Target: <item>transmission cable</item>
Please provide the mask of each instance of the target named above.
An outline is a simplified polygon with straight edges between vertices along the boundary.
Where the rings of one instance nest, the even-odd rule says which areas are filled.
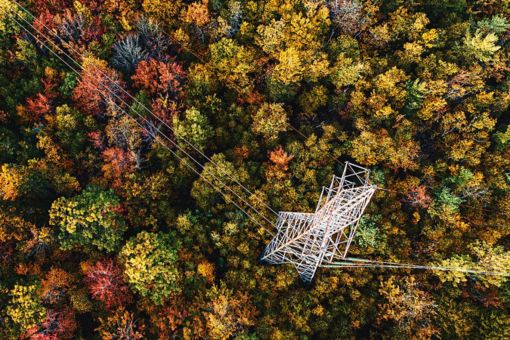
[[[151,115],[154,118],[169,129],[176,137],[184,142],[215,166],[219,171],[223,171],[221,167],[192,143],[185,138],[176,134],[173,128],[158,116],[153,113],[147,106],[116,83],[104,72],[100,69],[93,65],[103,76],[114,84],[119,89]],[[251,196],[255,197],[270,211],[276,216],[279,214],[275,211],[260,198],[254,194],[234,177],[226,172],[222,174],[227,176]],[[67,45],[63,39],[43,22],[41,22],[42,26],[48,30],[53,36],[60,40],[61,43]],[[15,0],[11,0],[20,8],[34,19],[38,19],[33,14]],[[76,64],[80,64],[76,61],[60,47],[58,47],[62,52]],[[81,57],[81,53],[70,46],[66,47],[75,53]],[[23,18],[24,21],[26,22],[42,35],[42,32],[41,32]],[[125,101],[112,92],[112,94],[127,105]]]
[[[118,88],[146,110],[150,115],[158,120],[173,132],[174,132],[173,128],[169,126],[166,122],[156,115],[135,97],[134,97],[127,91],[121,87],[115,82],[105,73],[95,65],[93,65],[103,76],[109,80]],[[243,189],[252,196],[257,198],[265,207],[275,215],[278,216],[278,213],[262,201],[259,197],[255,195],[241,183],[227,173],[222,173],[225,174]],[[198,152],[220,170],[222,170],[221,168],[198,148],[186,139],[178,136],[174,133],[176,137],[184,141],[195,150]],[[29,11],[15,0],[12,0],[14,3],[33,18],[37,18]],[[41,24],[64,44],[65,44],[62,38],[51,29],[43,23]],[[309,138],[300,131],[289,123],[286,124],[305,139]],[[407,195],[404,192],[382,188],[378,188],[379,190],[399,193],[403,195]],[[57,46],[62,52],[76,64],[82,66],[58,46]],[[125,104],[128,105],[125,101],[112,91],[111,94]],[[81,53],[68,45],[68,49],[79,55]],[[345,162],[340,161],[338,157],[333,160],[341,165],[345,165]],[[33,28],[41,34],[36,28],[23,18],[21,18]],[[498,211],[482,208],[483,210],[498,213]],[[171,36],[164,32],[168,37],[172,40]],[[471,207],[462,203],[461,203],[464,206]],[[158,128],[158,132],[161,132]]]
[[[455,267],[435,265],[421,265],[402,263],[383,261],[379,261],[348,257],[337,262],[329,263],[321,265],[321,267],[330,268],[352,267],[353,268],[393,268],[416,269],[428,270],[449,271],[462,272],[468,274],[494,276],[502,276],[506,277],[510,276],[510,272],[489,271],[483,270],[472,269],[461,267]]]
[[[174,39],[171,35],[164,31],[161,32],[168,37],[172,43],[178,44],[189,53],[195,56],[199,60],[203,63],[205,63],[202,57],[197,54],[185,46],[184,46],[179,42]],[[297,133],[305,140],[312,136],[307,136],[298,129],[291,124],[292,123],[286,122],[287,126]],[[409,194],[405,192],[382,188],[378,187],[379,190],[398,193],[404,195]],[[335,158],[332,160],[341,166],[345,166],[345,162],[341,161],[339,156]],[[500,212],[495,210],[490,209],[482,208],[483,210],[500,214]],[[463,203],[461,203],[462,206],[469,207],[474,207]],[[212,66],[215,70],[221,71],[219,68]],[[425,187],[431,189],[430,185]]]
[[[216,186],[190,165],[174,151],[164,144],[156,140],[165,148],[168,150],[192,170],[207,183],[211,185],[215,190],[222,194],[226,201],[230,201],[247,216],[251,219],[258,225],[263,228],[266,229],[261,223],[242,208],[237,203],[231,199],[227,199],[226,195]],[[80,72],[63,59],[47,45],[26,28],[26,27],[13,17],[12,18],[14,21],[37,41],[40,43],[68,67],[79,76]],[[135,112],[138,116],[154,128],[158,133],[158,135],[162,136],[166,139],[203,169],[203,165],[191,156],[176,143],[163,133],[151,122],[137,112]],[[274,226],[273,222],[269,220],[248,202],[241,197],[227,185],[220,180],[215,175],[211,174],[212,177],[217,180],[228,190],[253,210],[267,222]],[[112,100],[112,104],[129,117],[147,133],[155,137],[153,133],[148,130],[116,103]],[[97,89],[99,94],[106,100],[108,99],[104,95],[99,89]],[[23,18],[19,16],[21,18],[37,31],[39,31]],[[47,39],[47,37],[39,32],[44,38],[54,44],[51,40]]]

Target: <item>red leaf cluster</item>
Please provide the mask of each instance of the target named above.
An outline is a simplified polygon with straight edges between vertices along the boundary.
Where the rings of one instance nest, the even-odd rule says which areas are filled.
[[[60,311],[48,310],[45,320],[42,323],[31,328],[22,336],[22,339],[43,340],[72,339],[76,330],[77,326],[75,319],[75,312],[71,309],[67,309]]]
[[[39,13],[43,11],[47,11],[52,13],[56,13],[63,10],[64,9],[69,7],[72,3],[72,1],[66,0],[32,0],[31,3],[33,7],[33,11]]]
[[[152,59],[148,61],[141,61],[138,65],[134,75],[131,77],[137,87],[145,90],[154,95],[156,94],[167,95],[174,100],[181,97],[183,93],[183,87],[186,74],[185,73],[181,65],[175,62],[167,63]]]
[[[406,199],[411,205],[416,207],[420,207],[424,209],[428,208],[432,202],[432,198],[427,194],[427,191],[425,186],[422,185],[417,187],[413,190],[407,195]]]
[[[39,93],[32,97],[27,99],[27,109],[33,116],[29,120],[33,122],[38,121],[40,117],[50,112],[51,108],[48,97],[41,93]]]
[[[99,116],[104,114],[108,104],[117,103],[126,98],[122,91],[124,84],[119,78],[117,73],[98,60],[92,60],[83,64],[84,68],[81,75],[81,79],[73,92],[73,99],[81,111],[86,114]]]
[[[288,165],[290,161],[295,157],[287,154],[281,146],[278,146],[275,150],[271,151],[269,155],[270,160],[280,169],[284,171],[288,170]]]
[[[110,259],[106,259],[98,262],[87,270],[85,281],[93,298],[104,303],[106,308],[111,309],[125,305],[131,301],[132,297],[128,286],[124,279],[122,270]]]
[[[28,99],[26,106],[28,113],[32,115],[26,118],[30,122],[35,122],[39,120],[39,118],[51,111],[51,102],[56,98],[58,94],[55,90],[58,84],[57,73],[50,68],[46,68],[45,75],[41,80],[43,87],[43,91]]]
[[[52,36],[55,32],[49,32],[49,30],[55,29],[58,23],[55,19],[55,15],[50,12],[47,8],[43,8],[38,12],[40,13],[34,20],[32,25],[34,26],[36,32],[41,32],[39,33],[44,34],[47,36]],[[44,36],[41,36],[41,41],[45,42],[47,43]]]
[[[103,148],[103,143],[102,136],[100,131],[91,131],[93,132],[89,132],[88,135],[90,141],[94,147],[100,150]]]
[[[174,116],[178,114],[177,106],[178,105],[174,102],[167,99],[169,98],[159,97],[153,101],[151,107],[151,111],[166,124],[171,125]]]
[[[192,338],[204,338],[206,334],[205,329],[205,324],[199,315],[195,315],[188,310],[193,310],[199,308],[195,305],[186,305],[181,299],[168,306],[163,307],[158,313],[153,315],[155,324],[158,330],[159,339],[179,338],[183,332]]]

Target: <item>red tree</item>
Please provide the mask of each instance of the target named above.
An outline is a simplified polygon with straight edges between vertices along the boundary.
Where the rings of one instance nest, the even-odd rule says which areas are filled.
[[[110,309],[125,305],[131,301],[132,297],[128,286],[123,277],[122,271],[110,258],[105,260],[96,262],[96,264],[88,269],[86,275],[86,282],[93,298],[102,302],[105,304],[106,308]]]
[[[27,99],[27,103],[26,106],[27,110],[30,115],[27,119],[30,122],[35,122],[39,120],[43,115],[48,114],[51,110],[52,101],[59,95],[56,89],[58,85],[58,73],[54,70],[46,66],[44,77],[41,78],[41,82],[43,87],[43,91]]]
[[[159,337],[161,339],[179,338],[183,337],[183,333],[187,333],[188,337],[193,338],[205,338],[205,324],[198,312],[197,314],[189,311],[200,310],[200,307],[195,304],[190,304],[185,302],[184,299],[176,299],[169,305],[164,307],[158,312],[151,315],[152,321],[157,328]]]
[[[124,178],[135,169],[136,162],[132,152],[123,149],[118,147],[112,147],[105,149],[102,153],[102,157],[105,163],[102,167],[102,170],[105,178],[109,179],[112,183],[112,187],[116,188],[121,186]]]
[[[33,23],[36,33],[51,34],[49,30],[55,29],[57,24],[57,20],[55,20],[55,15],[51,13],[49,9],[46,6],[38,11],[39,15],[34,19]],[[41,41],[45,42],[45,37],[41,36]],[[40,1],[43,2],[45,1]]]
[[[183,87],[186,74],[183,70],[182,66],[174,62],[170,63],[166,63],[152,59],[148,61],[141,61],[138,65],[132,79],[137,87],[146,90],[152,95],[157,94],[168,95],[173,101],[183,96]]]
[[[31,3],[33,7],[33,11],[39,13],[42,11],[47,11],[52,13],[56,13],[61,11],[69,7],[72,2],[73,1],[63,0],[32,0]]]
[[[119,105],[126,98],[125,94],[122,90],[124,84],[115,71],[107,67],[104,61],[92,58],[85,58],[83,65],[83,69],[80,80],[73,92],[73,99],[81,111],[87,114],[94,115],[103,115],[107,108],[108,104],[116,103]]]
[[[432,201],[432,199],[427,193],[426,187],[422,185],[418,186],[408,194],[406,195],[406,199],[412,206],[419,207],[425,209],[429,207]]]
[[[176,102],[172,101],[167,98],[163,97],[159,97],[153,101],[151,105],[151,111],[164,122],[169,125],[171,125],[174,116],[178,114],[178,107]]]
[[[101,134],[101,131],[97,130],[88,133],[89,140],[96,149],[102,150],[103,148],[103,138]]]
[[[22,339],[43,340],[72,339],[74,335],[77,325],[75,319],[75,315],[73,309],[67,309],[60,311],[48,310],[45,320],[42,323],[31,328],[22,336]]]
[[[50,112],[51,108],[49,101],[47,97],[40,92],[33,97],[27,99],[27,110],[33,115],[30,117],[30,121],[34,122],[38,121],[40,117]]]

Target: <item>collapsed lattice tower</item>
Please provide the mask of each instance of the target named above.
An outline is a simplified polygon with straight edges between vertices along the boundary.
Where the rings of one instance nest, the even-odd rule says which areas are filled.
[[[318,267],[324,264],[329,264],[345,258],[355,233],[359,221],[364,211],[376,189],[375,185],[369,185],[369,170],[348,162],[346,163],[341,177],[334,176],[329,188],[323,187],[322,192],[315,213],[279,212],[277,220],[277,234],[266,248],[262,256],[263,261],[274,264],[291,263],[295,266],[302,280],[307,283],[311,282]]]

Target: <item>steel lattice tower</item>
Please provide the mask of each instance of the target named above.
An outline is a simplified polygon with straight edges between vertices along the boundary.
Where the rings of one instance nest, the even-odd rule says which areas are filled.
[[[376,189],[375,185],[369,185],[369,170],[348,162],[346,162],[341,178],[334,175],[329,188],[323,187],[322,192],[315,213],[279,212],[277,220],[277,234],[266,248],[262,256],[262,261],[273,264],[292,263],[296,268],[302,280],[307,283],[311,282],[318,267],[322,265],[326,265],[345,258],[354,235],[359,221],[364,211]]]

